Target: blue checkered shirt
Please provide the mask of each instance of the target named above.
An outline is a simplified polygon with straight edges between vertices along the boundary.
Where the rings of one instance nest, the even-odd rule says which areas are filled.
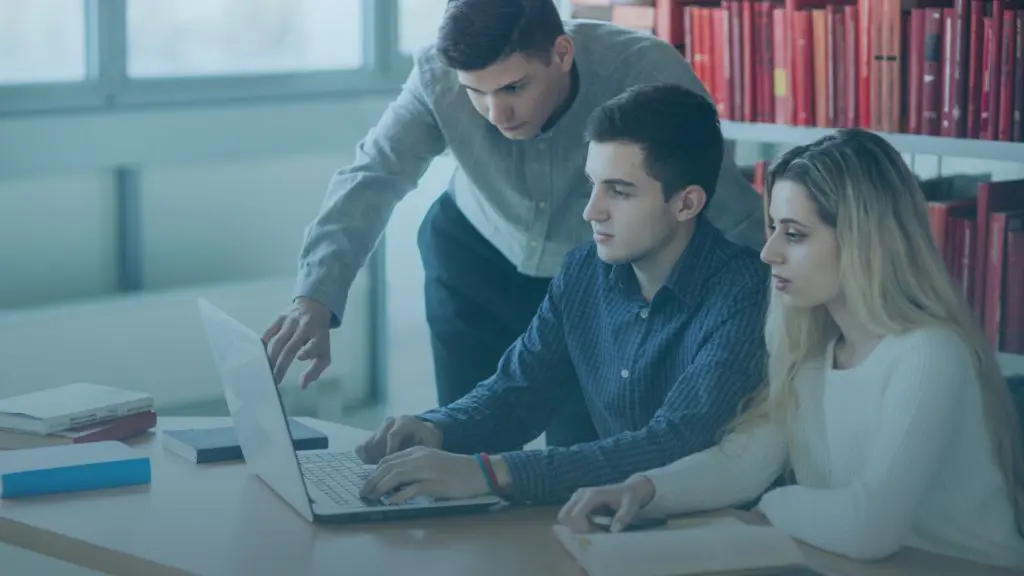
[[[689,245],[650,304],[643,297],[630,264],[610,265],[599,260],[593,242],[571,251],[529,327],[501,358],[495,374],[457,402],[419,415],[443,430],[443,449],[458,453],[487,452],[490,446],[511,441],[524,444],[540,436],[558,407],[559,399],[566,387],[580,387],[600,440],[580,445],[503,453],[512,477],[513,500],[536,503],[563,502],[578,488],[622,481],[631,474],[661,466],[714,445],[723,426],[736,415],[740,402],[763,382],[765,370],[764,320],[768,297],[768,271],[754,251],[734,245],[702,218]]]

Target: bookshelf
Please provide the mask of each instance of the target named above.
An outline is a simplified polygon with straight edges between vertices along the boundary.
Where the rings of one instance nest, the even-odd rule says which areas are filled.
[[[900,152],[914,154],[923,154],[952,157],[1024,163],[1024,142],[997,141],[875,131],[886,139]],[[833,128],[806,127],[771,123],[753,123],[722,120],[723,135],[728,139],[739,141],[791,145],[799,145],[806,144],[833,132]]]
[[[987,161],[1024,165],[1024,0],[570,0],[572,17],[600,19],[658,36],[680,50],[717,105],[725,138],[737,142],[790,146],[807,144],[848,125],[873,130],[904,154],[977,161],[982,172]],[[921,180],[929,201],[929,221],[946,264],[994,345],[1004,374],[1024,379],[1024,301],[1018,293],[1024,293],[1024,171],[1012,180],[991,178],[989,183],[956,184],[945,173]],[[755,186],[766,165],[762,159],[753,168]]]

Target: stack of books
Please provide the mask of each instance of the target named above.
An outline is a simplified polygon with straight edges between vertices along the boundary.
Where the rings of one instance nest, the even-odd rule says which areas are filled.
[[[0,450],[24,449],[107,441],[124,441],[140,436],[156,425],[153,398],[148,394],[92,383],[73,383],[32,393],[7,398],[0,401]]]

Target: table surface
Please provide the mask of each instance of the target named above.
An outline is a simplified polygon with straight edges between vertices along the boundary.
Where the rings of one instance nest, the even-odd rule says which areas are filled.
[[[184,575],[375,574],[541,574],[578,575],[583,573],[550,531],[558,510],[550,507],[510,508],[494,513],[342,526],[309,524],[239,462],[197,465],[162,448],[159,429],[229,425],[229,418],[160,418],[158,429],[134,443],[151,454],[152,482],[148,486],[0,501],[0,540],[48,556],[110,574]],[[906,549],[887,561],[867,564],[836,557],[800,544],[807,561],[822,571],[839,576],[937,575],[946,574],[998,575],[1010,573]],[[298,418],[328,434],[332,450],[350,448],[363,439],[367,432],[319,420]]]

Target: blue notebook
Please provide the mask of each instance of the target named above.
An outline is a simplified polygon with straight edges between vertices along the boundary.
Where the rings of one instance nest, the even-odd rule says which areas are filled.
[[[9,499],[57,493],[82,491],[145,484],[151,482],[151,469],[149,455],[145,452],[114,440],[81,444],[63,445],[18,450],[0,451],[0,498]]]
[[[164,448],[196,463],[203,463],[245,460],[233,426],[224,427],[170,430],[162,431]],[[328,437],[320,431],[305,425],[294,419],[288,419],[293,440],[293,444],[296,450],[312,450],[328,448]]]

